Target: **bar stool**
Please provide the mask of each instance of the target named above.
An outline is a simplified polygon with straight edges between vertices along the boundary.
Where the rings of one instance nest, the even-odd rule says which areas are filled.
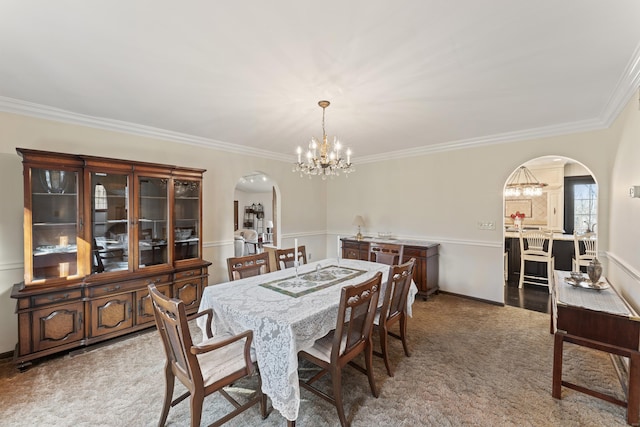
[[[581,267],[587,267],[593,259],[597,257],[597,237],[595,233],[591,233],[577,234],[574,230],[574,258],[572,261],[572,271],[581,271]],[[584,252],[581,250],[584,249]]]
[[[554,259],[552,255],[553,239],[553,232],[549,231],[533,230],[528,231],[520,231],[519,235],[521,259],[519,288],[522,288],[524,283],[539,285],[547,285],[551,291],[550,283],[552,277],[554,266]],[[540,263],[545,263],[547,268],[547,276],[529,275],[525,275],[525,265],[526,261],[530,261]],[[546,246],[544,242],[548,242]]]

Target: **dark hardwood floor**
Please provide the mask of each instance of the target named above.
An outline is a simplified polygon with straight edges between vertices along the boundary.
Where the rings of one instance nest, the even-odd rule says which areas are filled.
[[[522,289],[518,289],[518,278],[510,278],[505,287],[505,305],[513,306],[544,313],[549,313],[551,309],[550,303],[551,304],[549,291],[547,286],[540,286],[524,284]]]

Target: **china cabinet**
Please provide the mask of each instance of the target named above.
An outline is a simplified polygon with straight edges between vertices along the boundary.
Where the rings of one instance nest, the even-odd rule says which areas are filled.
[[[203,289],[207,284],[209,262],[202,259],[202,176],[205,170],[87,156],[46,152],[18,148],[17,152],[23,158],[24,190],[24,281],[13,286],[11,297],[17,300],[19,339],[15,355],[16,362],[23,368],[32,360],[53,353],[101,341],[155,325],[147,286],[153,282],[163,294],[184,300],[189,314],[197,311]]]

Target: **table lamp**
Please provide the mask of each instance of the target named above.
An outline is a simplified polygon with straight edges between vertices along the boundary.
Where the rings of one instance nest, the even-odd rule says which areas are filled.
[[[273,227],[273,222],[272,220],[268,220],[266,223],[267,233],[270,233]]]
[[[352,225],[357,226],[358,228],[358,232],[356,236],[356,239],[360,241],[363,237],[361,233],[361,227],[365,225],[363,217],[360,215],[356,215],[355,217]]]

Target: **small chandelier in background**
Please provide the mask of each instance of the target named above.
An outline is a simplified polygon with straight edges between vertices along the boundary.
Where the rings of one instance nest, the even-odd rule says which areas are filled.
[[[541,196],[543,192],[543,188],[549,184],[539,182],[535,177],[532,172],[524,166],[521,166],[517,171],[513,173],[505,188],[504,193],[504,197],[518,197],[522,195],[527,196]]]
[[[323,134],[321,143],[313,136],[310,142],[305,157],[305,162],[302,161],[302,149],[299,145],[297,149],[297,163],[295,163],[293,171],[300,173],[301,177],[306,174],[311,178],[312,175],[321,175],[323,180],[328,176],[337,176],[341,173],[348,174],[356,170],[352,167],[351,158],[351,149],[346,149],[346,160],[342,156],[342,147],[336,136],[334,139],[333,144],[329,144],[325,129],[325,109],[330,105],[329,101],[324,100],[317,103],[323,109],[322,128]]]

